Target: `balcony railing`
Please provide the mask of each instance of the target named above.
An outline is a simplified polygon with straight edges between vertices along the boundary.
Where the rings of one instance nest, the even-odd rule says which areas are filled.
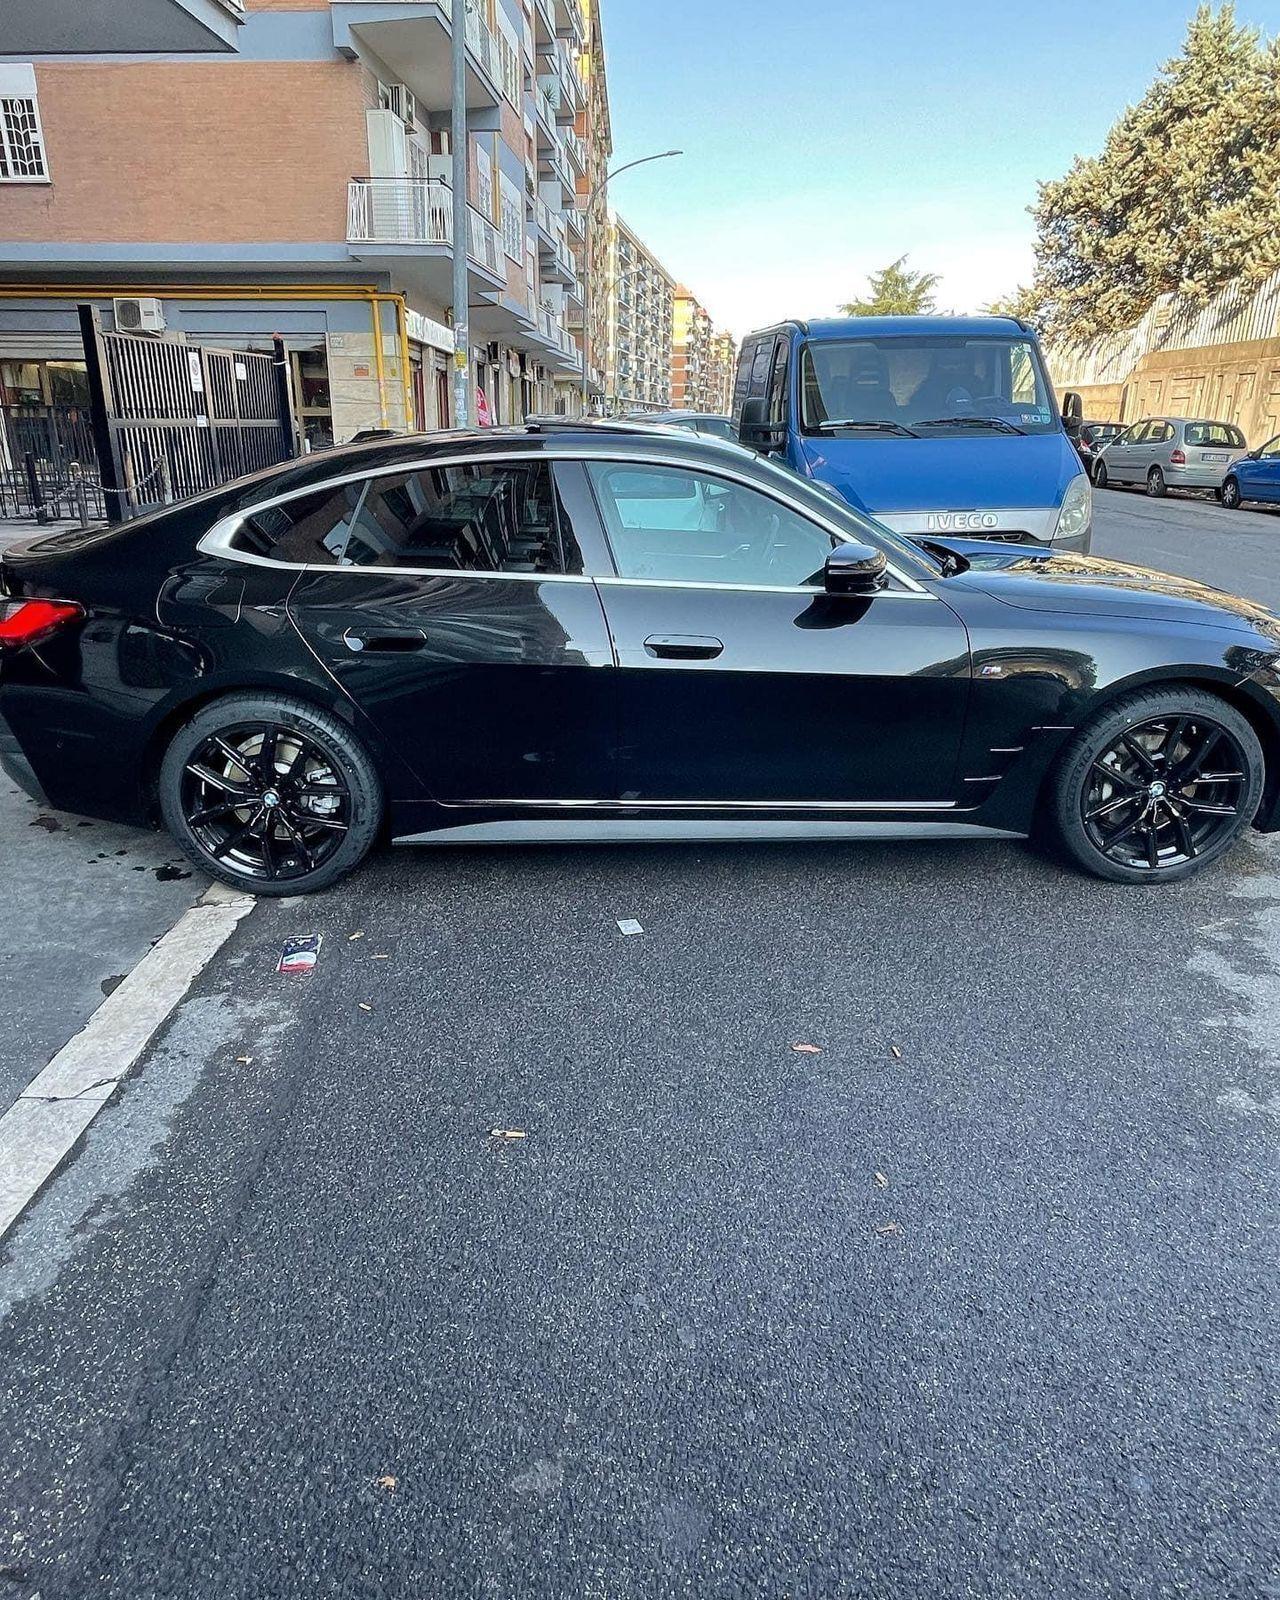
[[[352,244],[395,244],[451,247],[453,242],[453,193],[450,186],[438,180],[405,177],[351,179],[348,188],[347,243]],[[468,256],[499,278],[505,275],[500,236],[495,226],[473,209],[469,208]]]
[[[577,167],[578,171],[585,176],[588,170],[588,157],[585,142],[571,129],[566,129],[563,134],[564,144],[571,160]]]

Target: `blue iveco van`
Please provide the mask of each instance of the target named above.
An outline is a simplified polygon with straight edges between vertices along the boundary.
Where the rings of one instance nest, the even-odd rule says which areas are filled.
[[[1092,519],[1091,486],[1071,438],[1080,427],[1080,397],[1068,394],[1060,413],[1035,335],[1023,321],[1006,317],[891,316],[789,323],[748,336],[742,347],[735,385],[734,418],[743,444],[780,455],[795,471],[833,487],[854,506],[904,535],[947,535],[1050,546],[1059,551],[1089,551]]]

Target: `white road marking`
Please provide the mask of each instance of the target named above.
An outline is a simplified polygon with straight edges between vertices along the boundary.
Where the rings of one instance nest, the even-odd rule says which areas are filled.
[[[216,885],[182,916],[95,1011],[87,1024],[28,1085],[0,1121],[0,1240],[72,1151],[95,1116],[106,1105],[154,1035],[186,994],[191,984],[256,901]]]

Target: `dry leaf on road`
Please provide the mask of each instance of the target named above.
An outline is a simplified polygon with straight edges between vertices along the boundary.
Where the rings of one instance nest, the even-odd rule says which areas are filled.
[[[884,1189],[889,1186],[889,1180],[886,1175],[882,1172],[877,1171],[874,1176],[877,1187]]]
[[[798,1042],[791,1045],[792,1050],[797,1053],[817,1055],[822,1053],[822,1047],[809,1043]]]
[[[397,1477],[389,1474],[384,1474],[376,1480],[377,1486],[386,1490],[391,1494],[396,1490],[398,1483]]]
[[[902,1059],[903,1053],[901,1047],[894,1042],[890,1047],[891,1054],[896,1059]]]
[[[878,1225],[875,1230],[877,1234],[882,1236],[899,1235],[903,1233],[901,1225],[895,1222],[890,1222],[884,1224]]]

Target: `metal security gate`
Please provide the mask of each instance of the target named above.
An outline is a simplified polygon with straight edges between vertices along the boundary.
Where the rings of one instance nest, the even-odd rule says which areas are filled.
[[[97,477],[98,469],[89,410],[81,407],[15,404],[0,406],[0,517],[43,520],[80,516],[101,520],[106,513]]]
[[[294,456],[296,439],[284,346],[276,339],[274,355],[204,347],[169,338],[104,332],[95,307],[85,304],[79,308],[93,411],[93,429],[107,519],[117,522]]]

